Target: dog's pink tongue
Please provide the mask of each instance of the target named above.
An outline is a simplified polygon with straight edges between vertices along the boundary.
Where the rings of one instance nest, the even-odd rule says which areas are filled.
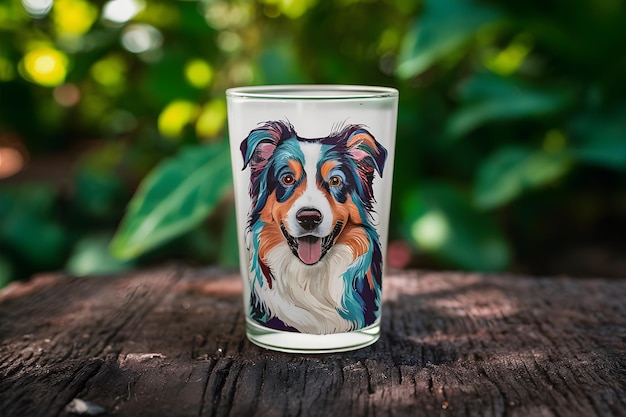
[[[310,265],[317,263],[321,259],[322,250],[321,239],[316,237],[310,236],[305,236],[307,237],[298,238],[298,256],[305,264]]]

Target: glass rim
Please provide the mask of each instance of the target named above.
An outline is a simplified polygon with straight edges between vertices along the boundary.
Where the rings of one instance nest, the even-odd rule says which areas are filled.
[[[326,100],[377,99],[389,97],[396,97],[400,94],[397,89],[390,87],[355,85],[324,84],[296,84],[288,85],[270,85],[238,87],[228,88],[225,96],[230,97],[276,100]]]

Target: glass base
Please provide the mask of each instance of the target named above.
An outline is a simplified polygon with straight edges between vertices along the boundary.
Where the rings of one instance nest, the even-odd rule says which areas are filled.
[[[314,354],[344,352],[359,349],[370,345],[376,342],[380,336],[380,320],[365,328],[351,332],[320,335],[280,331],[261,326],[249,319],[246,320],[246,331],[248,339],[253,343],[261,347],[273,350],[291,353],[305,353]]]

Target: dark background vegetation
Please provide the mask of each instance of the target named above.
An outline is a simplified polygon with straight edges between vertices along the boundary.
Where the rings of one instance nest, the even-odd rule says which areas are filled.
[[[230,175],[224,144],[228,141],[224,92],[227,87],[256,84],[335,83],[394,86],[401,91],[389,264],[393,266],[613,277],[626,275],[624,224],[626,209],[626,3],[620,0],[479,1],[475,0],[201,0],[197,1],[153,0],[6,0],[0,6],[0,286],[45,270],[64,270],[80,275],[108,272],[175,259],[232,266],[237,263]]]

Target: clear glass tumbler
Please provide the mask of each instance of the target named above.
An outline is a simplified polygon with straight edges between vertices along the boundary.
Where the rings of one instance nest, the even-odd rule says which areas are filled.
[[[367,346],[378,340],[380,333],[381,300],[389,221],[398,100],[398,91],[392,88],[361,86],[324,85],[286,85],[234,88],[227,90],[228,121],[233,171],[241,271],[243,279],[247,337],[254,343],[266,348],[288,352],[315,353],[347,351]]]

